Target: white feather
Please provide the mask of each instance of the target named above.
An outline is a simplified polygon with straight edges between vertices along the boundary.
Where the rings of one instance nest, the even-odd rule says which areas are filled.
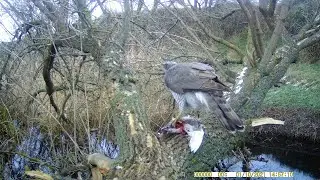
[[[202,143],[203,138],[204,134],[204,132],[202,128],[201,130],[197,131],[193,131],[188,133],[188,134],[190,137],[189,145],[191,152],[195,153],[199,148]]]
[[[206,98],[206,94],[205,94],[202,92],[196,92],[195,95],[198,100],[208,108],[209,108],[208,102],[207,102]]]

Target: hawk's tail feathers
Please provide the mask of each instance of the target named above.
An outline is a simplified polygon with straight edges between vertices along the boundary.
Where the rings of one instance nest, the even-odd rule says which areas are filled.
[[[244,127],[244,123],[239,117],[233,110],[223,97],[215,96],[213,96],[214,103],[213,101],[211,104],[211,109],[213,112],[221,122],[225,128],[232,132],[239,131],[244,131],[245,125]]]

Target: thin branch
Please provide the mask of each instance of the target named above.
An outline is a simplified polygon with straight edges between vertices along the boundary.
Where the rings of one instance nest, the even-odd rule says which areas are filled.
[[[235,9],[233,10],[222,17],[217,19],[223,20],[229,17],[230,16],[231,16],[235,13],[241,10],[242,9]]]
[[[149,45],[147,46],[151,46],[162,39],[176,26],[179,21],[178,19],[176,22],[176,23],[171,26],[161,37],[157,39]]]
[[[257,19],[257,17],[254,12],[252,5],[249,0],[245,0],[245,2],[242,1],[244,0],[237,0],[240,6],[243,10],[248,20],[250,29],[251,31],[253,44],[256,51],[257,58],[259,59],[262,57],[263,53],[263,49],[261,37],[259,27],[259,22]]]
[[[102,2],[99,0],[97,0],[97,2],[101,10],[106,17],[108,14],[108,12],[106,10],[103,6],[103,5],[106,0],[102,0],[104,1]]]
[[[38,7],[38,8],[42,13],[46,15],[46,16],[50,21],[55,22],[57,19],[54,14],[49,12],[49,10],[47,10],[47,8],[42,4],[41,3],[39,0],[31,0],[36,7]]]
[[[178,19],[182,25],[186,30],[189,35],[197,42],[210,58],[210,59],[214,59],[210,52],[209,52],[205,46],[197,36],[191,31],[189,26],[187,26],[181,18],[170,9],[161,2],[158,3],[160,4],[168,11]],[[216,70],[221,72],[221,73],[224,77],[228,77],[224,70],[225,69],[221,67],[218,63],[214,63],[212,62],[216,69]]]
[[[248,65],[251,65],[253,67],[255,63],[253,61],[249,56],[244,54],[240,48],[234,44],[231,43],[227,41],[222,38],[216,36],[209,32],[207,28],[201,22],[197,17],[196,14],[189,10],[188,11],[192,17],[193,17],[196,22],[200,27],[205,34],[210,38],[215,41],[233,50],[241,56],[241,58],[242,60],[245,56],[248,62]],[[186,5],[185,8],[187,9]]]
[[[138,27],[147,33],[151,38],[155,38],[149,31],[148,32],[146,28],[131,20],[130,21],[130,22]]]
[[[63,91],[64,90],[68,90],[68,88],[64,86],[57,86],[53,88],[53,92]],[[39,90],[35,91],[37,92],[32,93],[32,97],[34,97],[35,98],[38,94],[43,93],[48,91],[45,89],[41,89]]]
[[[296,37],[296,39],[301,40],[308,37],[309,36],[313,35],[315,31],[318,31],[320,26],[319,23],[320,25],[320,8],[317,13],[314,15],[313,20],[312,22],[308,23],[302,27],[300,31]]]

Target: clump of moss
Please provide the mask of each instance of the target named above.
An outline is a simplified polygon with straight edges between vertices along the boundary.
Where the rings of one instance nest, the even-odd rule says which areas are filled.
[[[288,80],[291,81],[295,80],[296,81],[300,81],[305,80],[305,81],[310,83],[313,82],[319,82],[319,78],[318,77],[320,70],[320,64],[309,64],[301,63],[299,64],[294,64],[290,66],[286,75]]]
[[[264,106],[269,107],[276,107],[297,108],[304,108],[319,109],[320,107],[320,103],[317,97],[319,97],[320,93],[319,89],[307,88],[298,86],[290,85],[284,85],[283,87],[271,89],[267,95],[264,101]]]
[[[286,85],[284,85],[270,89],[264,101],[264,107],[275,107],[296,108],[303,108],[320,109],[320,103],[317,97],[320,97],[320,82],[318,77],[320,70],[320,64],[292,64],[288,70],[285,76],[285,81]]]

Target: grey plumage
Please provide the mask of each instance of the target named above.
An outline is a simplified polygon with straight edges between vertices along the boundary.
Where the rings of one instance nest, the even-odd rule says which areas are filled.
[[[220,81],[215,73],[214,69],[208,65],[201,63],[193,62],[195,63],[176,63],[171,61],[167,61],[164,65],[165,72],[164,81],[165,79],[165,84],[171,92],[179,107],[180,112],[184,112],[185,108],[200,109],[206,109],[210,112],[216,115],[221,122],[225,128],[231,131],[242,130],[244,129],[244,125],[242,120],[238,116],[232,109],[223,96],[223,91],[230,91],[230,88],[224,84]]]
[[[184,116],[186,117],[182,117],[181,120],[186,124],[190,126],[189,129],[196,130],[204,129],[203,128],[203,126],[199,120],[193,117],[189,116]]]

